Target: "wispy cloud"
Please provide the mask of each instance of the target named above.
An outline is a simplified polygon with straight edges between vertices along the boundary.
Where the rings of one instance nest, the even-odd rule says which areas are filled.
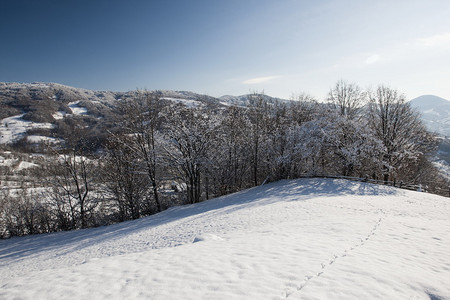
[[[373,54],[375,55],[371,55],[365,59],[365,63],[371,65],[369,64],[373,64],[379,61],[380,61],[381,57],[379,54]]]
[[[441,47],[446,45],[450,45],[450,33],[443,33],[439,34],[423,38],[420,38],[416,40],[422,45],[429,47]]]
[[[336,62],[333,66],[334,69],[347,68],[359,68],[370,67],[381,64],[387,65],[393,63],[404,63],[408,61],[414,61],[423,60],[447,53],[450,49],[450,31],[437,34],[398,42],[393,44],[387,45],[374,49],[370,52],[365,52],[355,53],[349,56],[343,57]]]
[[[267,76],[265,77],[259,77],[248,79],[242,82],[244,84],[258,84],[270,81],[274,79],[276,79],[280,77],[281,76]]]

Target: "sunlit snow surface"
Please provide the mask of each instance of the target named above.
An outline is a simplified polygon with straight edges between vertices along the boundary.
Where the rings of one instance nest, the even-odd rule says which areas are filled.
[[[197,107],[201,106],[201,102],[194,100],[185,99],[175,98],[168,97],[164,97],[161,99],[169,100],[176,103],[180,103],[187,107],[191,108],[196,107]]]
[[[4,240],[0,240],[0,299],[173,299],[431,299],[450,299],[450,202],[448,198],[368,184],[328,179],[304,179],[274,183],[195,205],[172,208],[162,213],[143,219],[100,228]]]
[[[4,144],[11,143],[21,138],[28,130],[33,129],[50,129],[54,126],[50,123],[37,123],[21,119],[25,115],[23,114],[18,115],[2,119],[0,122],[0,144]]]
[[[83,115],[87,114],[88,111],[87,110],[85,107],[80,107],[79,104],[80,101],[76,101],[68,103],[68,105],[74,115]],[[59,112],[58,117],[61,115],[64,117],[64,116],[61,112],[60,114]]]
[[[65,117],[67,113],[62,111],[58,111],[53,114],[52,115],[55,120],[59,120],[64,118]]]

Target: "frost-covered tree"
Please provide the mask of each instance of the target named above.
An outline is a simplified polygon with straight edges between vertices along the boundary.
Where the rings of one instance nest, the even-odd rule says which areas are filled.
[[[316,100],[312,97],[303,93],[296,96],[292,97],[292,101],[288,103],[280,103],[274,106],[274,122],[273,139],[274,143],[271,150],[269,147],[269,152],[271,156],[273,180],[284,178],[294,178],[306,170],[306,166],[304,162],[306,155],[302,154],[299,147],[303,139],[301,127],[306,123],[313,120],[318,116],[320,109]]]
[[[219,123],[214,121],[210,115],[200,109],[189,108],[178,106],[177,110],[172,112],[168,119],[171,121],[166,124],[165,132],[167,144],[165,153],[167,157],[168,167],[175,168],[175,173],[183,180],[187,187],[187,201],[190,203],[196,203],[201,201],[202,197],[202,176],[206,181],[210,179],[204,177],[208,168],[211,163],[210,158],[210,151],[213,147]]]
[[[116,135],[111,137],[106,146],[106,150],[101,159],[101,174],[105,200],[108,200],[109,213],[113,215],[117,215],[117,220],[122,221],[132,219],[136,219],[150,212],[152,205],[148,203],[150,191],[148,177],[146,172],[142,172],[139,163],[139,157],[128,144],[134,143],[133,137],[126,135]]]
[[[270,172],[271,180],[277,180],[290,177],[292,172],[293,160],[293,145],[291,141],[292,137],[291,127],[293,126],[289,113],[289,104],[277,102],[273,104],[272,111],[268,117],[268,121],[269,129],[266,133],[271,137],[268,139],[271,143],[267,145],[268,163]]]
[[[254,93],[248,96],[249,104],[247,115],[250,122],[249,128],[246,128],[250,145],[249,149],[250,151],[250,160],[252,165],[253,185],[258,185],[268,174],[263,174],[262,169],[266,167],[267,159],[267,146],[269,142],[271,126],[270,113],[271,108],[269,104],[266,100],[263,94]]]
[[[353,83],[349,83],[343,80],[339,80],[333,88],[329,91],[327,99],[339,113],[340,115],[351,119],[357,116],[359,111],[366,101],[366,93],[360,87]]]
[[[249,120],[246,114],[246,110],[240,107],[230,106],[225,110],[221,120],[221,124],[218,129],[217,141],[217,145],[212,153],[215,163],[212,165],[217,166],[215,174],[218,182],[217,191],[219,195],[236,191],[247,186],[249,172],[248,171],[250,166],[247,156],[249,152],[249,143],[247,130],[250,126]]]
[[[96,167],[96,163],[73,148],[72,150],[64,153],[58,153],[53,164],[46,166],[47,174],[49,175],[48,180],[50,196],[61,223],[60,225],[61,229],[66,229],[85,228],[89,226],[91,216],[98,203],[96,197],[92,195],[94,174]]]
[[[5,188],[0,191],[0,238],[5,238],[15,236],[19,236],[27,234],[34,234],[52,231],[53,227],[51,215],[51,212],[45,202],[40,199],[36,193],[29,189],[29,187],[23,182],[20,187],[14,187],[13,189]]]
[[[297,163],[300,164],[300,169],[304,172],[314,174],[326,172],[327,158],[326,154],[327,150],[327,146],[325,142],[325,136],[323,133],[321,124],[315,120],[311,120],[298,127],[296,132],[297,136],[297,142],[294,149],[297,159]]]
[[[136,97],[123,101],[119,109],[121,119],[120,123],[124,132],[128,137],[123,142],[123,146],[128,148],[130,154],[132,153],[136,158],[133,163],[138,164],[140,171],[147,175],[152,189],[153,197],[158,212],[162,211],[160,196],[158,190],[160,179],[158,175],[160,167],[160,158],[161,150],[158,146],[159,129],[163,120],[162,111],[163,105],[161,101],[161,96],[160,92],[136,91]],[[119,136],[118,141],[122,141]]]
[[[74,125],[71,132],[66,135],[64,142],[63,147],[55,147],[50,144],[48,150],[54,158],[42,166],[50,198],[59,223],[58,228],[65,230],[89,227],[95,223],[95,210],[99,202],[98,197],[93,191],[97,183],[95,173],[97,166],[96,156],[93,152],[93,147],[89,140],[85,139],[86,129],[81,126]]]
[[[372,131],[364,123],[351,120],[341,116],[335,116],[334,122],[328,122],[328,124],[323,130],[326,137],[326,141],[333,155],[333,160],[337,173],[347,176],[353,176],[357,175],[362,176],[368,173],[378,161],[383,148],[382,144],[375,137]]]
[[[320,110],[321,110],[315,98],[305,93],[300,94],[292,97],[288,108],[289,118],[293,124],[297,125],[301,125],[317,117]]]
[[[405,96],[396,90],[383,86],[379,86],[376,90],[370,93],[369,118],[369,124],[374,131],[375,136],[380,140],[383,146],[382,165],[382,175],[384,180],[387,181],[399,171],[418,159],[422,155],[432,150],[434,143],[434,137],[428,133],[420,119],[419,113],[415,111],[405,99]]]
[[[322,116],[305,123],[299,128],[297,142],[295,149],[304,167],[311,173],[320,173],[341,175],[348,176],[364,176],[372,171],[373,166],[376,165],[381,152],[382,146],[373,134],[372,130],[361,121],[353,120],[341,115],[334,110],[330,110],[323,113]]]

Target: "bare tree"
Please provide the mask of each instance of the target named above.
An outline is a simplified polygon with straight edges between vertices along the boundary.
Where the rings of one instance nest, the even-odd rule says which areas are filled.
[[[137,91],[137,97],[123,102],[120,108],[120,113],[122,117],[121,122],[125,131],[129,136],[124,146],[129,148],[131,152],[137,156],[137,161],[141,162],[141,168],[148,176],[152,188],[153,196],[158,212],[162,211],[162,207],[158,190],[159,179],[158,174],[158,168],[159,152],[157,140],[157,132],[161,125],[162,120],[161,111],[162,107],[161,94],[158,92]]]
[[[249,96],[249,107],[247,113],[250,123],[250,128],[249,126],[248,131],[250,142],[251,159],[253,174],[253,182],[254,186],[258,185],[261,180],[260,171],[264,159],[263,155],[268,152],[263,151],[264,146],[268,141],[268,132],[270,124],[269,117],[269,105],[263,94],[254,93]]]
[[[251,127],[244,108],[240,107],[230,106],[225,110],[224,115],[221,120],[221,124],[219,128],[218,137],[219,141],[215,150],[212,154],[217,164],[217,178],[219,182],[218,193],[220,195],[236,191],[247,185],[247,179],[249,167],[249,160],[245,158],[249,148],[247,132],[245,129]]]
[[[85,156],[81,155],[73,148],[70,152],[58,154],[56,158],[56,162],[51,166],[46,166],[50,176],[49,181],[52,199],[58,208],[63,214],[67,211],[65,207],[68,207],[70,215],[70,229],[74,229],[78,227],[78,223],[81,228],[88,228],[88,219],[95,208],[97,204],[95,197],[91,196],[93,181],[93,175],[96,163]]]
[[[385,181],[389,180],[390,176],[395,175],[396,171],[407,166],[407,164],[418,159],[420,155],[432,151],[435,144],[433,135],[428,132],[421,121],[419,115],[406,101],[404,95],[393,89],[383,86],[379,86],[375,91],[370,94],[370,111],[369,124],[373,129],[377,138],[380,140],[384,147],[383,154],[382,174]]]
[[[80,228],[85,228],[90,226],[95,209],[98,203],[97,198],[93,192],[95,184],[94,172],[97,166],[96,157],[92,155],[92,145],[85,138],[86,132],[86,128],[75,124],[71,131],[66,133],[63,146],[62,148],[49,145],[48,151],[54,155],[53,161],[48,161],[47,164],[42,166],[46,175],[46,179],[49,193],[61,222],[61,228],[66,230]]]
[[[202,195],[201,184],[201,180],[210,163],[210,157],[209,152],[213,147],[216,134],[219,123],[211,120],[212,116],[209,116],[200,109],[188,108],[183,108],[179,107],[170,117],[170,123],[167,123],[166,133],[168,144],[166,148],[166,154],[170,165],[176,168],[178,174],[185,182],[187,186],[187,199],[189,203],[196,203],[200,201]]]
[[[147,174],[140,171],[138,163],[139,159],[127,144],[132,143],[133,137],[125,135],[115,135],[110,139],[106,145],[106,151],[101,160],[102,170],[101,175],[105,193],[105,197],[112,202],[112,208],[114,215],[117,211],[118,220],[121,221],[140,218],[143,213],[150,213],[151,209],[151,205],[145,205],[148,195],[149,187]]]
[[[298,95],[291,98],[292,101],[289,106],[289,118],[293,124],[297,125],[301,125],[306,122],[310,121],[315,118],[320,110],[317,100],[313,97],[304,93]]]
[[[362,90],[357,85],[353,83],[349,83],[343,80],[339,80],[333,88],[329,91],[327,99],[338,111],[342,116],[352,119],[357,115],[359,111],[366,101],[366,93]]]

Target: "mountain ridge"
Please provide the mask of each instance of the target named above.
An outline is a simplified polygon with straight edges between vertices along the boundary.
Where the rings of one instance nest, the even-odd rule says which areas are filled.
[[[425,124],[429,130],[445,136],[450,136],[450,101],[446,99],[433,95],[423,95],[413,99],[409,101],[412,107],[416,108],[421,114],[422,119]]]
[[[0,82],[0,120],[10,117],[22,115],[21,119],[39,123],[53,123],[57,121],[56,116],[73,114],[72,108],[75,102],[78,107],[86,110],[90,113],[83,117],[104,118],[110,114],[119,101],[125,98],[136,96],[137,90],[124,92],[100,90],[92,90],[74,87],[58,83],[46,82],[19,83],[15,82]],[[444,136],[450,136],[450,101],[434,95],[423,95],[413,99],[409,103],[421,113],[422,120],[429,130]],[[219,98],[188,91],[164,90],[157,90],[166,101],[170,101],[187,105],[213,105],[218,107],[231,106],[247,106],[249,102],[249,94],[236,96],[230,95],[224,95]],[[263,94],[262,95],[268,103],[283,102],[291,101]]]
[[[117,115],[117,108],[121,100],[138,98],[139,90],[123,92],[105,91],[97,91],[73,87],[57,83],[47,82],[20,83],[10,82],[0,82],[0,144],[12,144],[17,142],[31,134],[40,137],[45,140],[52,137],[71,133],[63,131],[77,123],[82,127],[92,128],[91,138],[96,140],[115,125],[114,120]],[[249,95],[233,96],[228,100],[188,91],[156,90],[148,93],[159,93],[164,105],[183,105],[187,107],[210,106],[217,109],[232,105],[246,106],[249,102]],[[281,100],[267,95],[262,95],[269,104]],[[37,139],[33,137],[33,142]]]
[[[20,107],[25,108],[25,114],[29,105],[25,100],[53,101],[67,103],[77,101],[97,101],[102,103],[111,105],[116,101],[135,94],[138,90],[125,91],[92,90],[74,87],[57,83],[49,82],[15,83],[17,82],[0,82],[0,105],[10,107],[0,112],[0,119],[20,113],[19,109],[13,109]],[[236,96],[227,95],[219,97],[210,96],[189,91],[175,90],[152,90],[148,92],[159,92],[165,98],[186,99],[212,103],[220,105],[248,104],[248,98],[249,94]],[[273,97],[263,94],[264,98],[271,103],[278,101],[289,101],[289,100]]]

